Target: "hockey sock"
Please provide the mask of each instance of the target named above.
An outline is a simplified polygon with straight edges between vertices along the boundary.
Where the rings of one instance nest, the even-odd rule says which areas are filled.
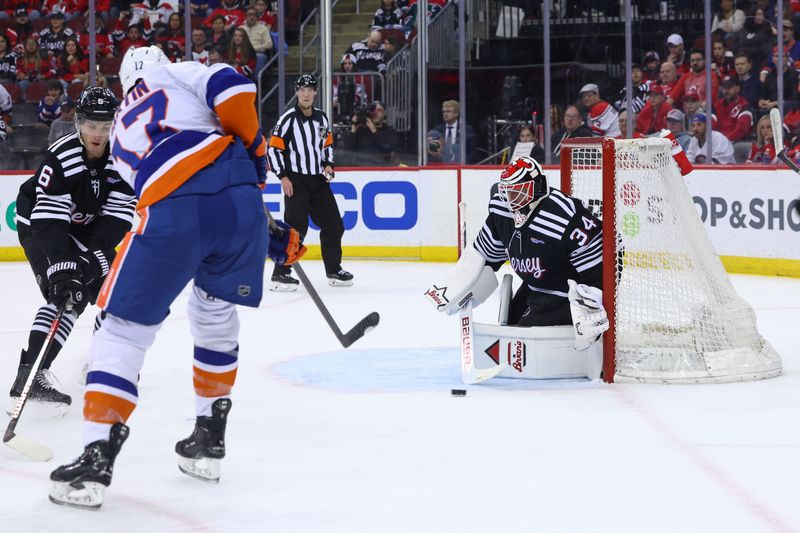
[[[234,349],[226,353],[210,350],[195,345],[194,352],[194,380],[196,416],[211,416],[211,407],[215,400],[229,397],[235,381],[238,365],[238,344]]]
[[[31,329],[27,349],[22,352],[20,364],[33,364],[35,360],[42,348],[47,334],[56,314],[56,308],[51,304],[42,307],[38,310]],[[63,346],[73,327],[77,316],[71,313],[69,314],[65,313],[62,317],[61,322],[55,336],[55,341],[41,367],[45,369],[49,368]]]

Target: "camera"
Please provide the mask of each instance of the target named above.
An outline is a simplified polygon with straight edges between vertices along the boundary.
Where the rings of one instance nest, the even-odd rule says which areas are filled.
[[[441,150],[441,144],[439,140],[430,140],[428,144],[428,150],[432,152],[437,152]]]
[[[354,113],[355,119],[353,122],[356,124],[362,124],[366,122],[366,120],[370,115],[369,110],[367,106],[356,106],[354,109]]]

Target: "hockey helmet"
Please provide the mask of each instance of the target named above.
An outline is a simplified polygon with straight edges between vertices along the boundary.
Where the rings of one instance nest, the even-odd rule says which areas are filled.
[[[81,120],[106,121],[112,121],[117,108],[117,102],[116,98],[110,89],[99,87],[88,87],[82,91],[78,99],[76,107],[76,119]]]
[[[317,80],[313,75],[309,74],[303,74],[298,77],[295,83],[295,91],[296,91],[303,87],[312,87],[316,92],[317,88]]]
[[[123,90],[123,94],[127,95],[136,83],[144,74],[148,70],[159,65],[171,63],[161,49],[155,46],[148,46],[137,48],[129,48],[126,52],[121,63],[119,75]]]
[[[512,162],[501,174],[498,191],[513,213],[516,227],[522,226],[538,203],[550,193],[546,178],[539,163],[531,157],[520,157]]]

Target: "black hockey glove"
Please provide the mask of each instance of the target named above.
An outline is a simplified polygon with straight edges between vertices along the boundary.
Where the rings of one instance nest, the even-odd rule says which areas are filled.
[[[66,303],[68,311],[71,308],[76,314],[80,315],[86,307],[85,287],[81,279],[81,274],[78,268],[78,263],[74,260],[64,260],[53,262],[48,269],[47,273],[49,288],[49,301],[58,307]]]
[[[94,250],[81,253],[78,257],[78,262],[82,275],[81,279],[86,289],[86,297],[89,303],[94,303],[105,279],[115,256],[113,249],[108,252],[104,252],[101,250]]]

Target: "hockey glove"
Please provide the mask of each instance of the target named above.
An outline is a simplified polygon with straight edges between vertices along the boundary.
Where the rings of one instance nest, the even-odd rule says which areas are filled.
[[[250,145],[247,150],[249,157],[253,161],[258,177],[258,183],[262,184],[266,182],[267,178],[266,142],[262,133],[261,129],[258,129],[252,143]]]
[[[113,249],[107,253],[97,250],[84,252],[78,256],[78,264],[82,274],[81,278],[87,292],[86,297],[90,303],[94,303],[102,285],[108,273],[115,254]]]
[[[602,291],[597,288],[582,284],[578,284],[573,280],[568,280],[570,308],[574,326],[575,340],[574,346],[576,350],[582,351],[587,349],[598,340],[609,327],[608,319],[602,303]]]
[[[274,225],[270,224],[270,242],[268,250],[268,256],[275,263],[279,265],[290,265],[298,261],[306,252],[307,248],[300,243],[300,236],[298,232],[290,226],[284,222],[275,220]]]
[[[86,307],[85,288],[81,278],[81,274],[78,268],[78,263],[74,260],[63,260],[52,263],[47,271],[49,290],[49,301],[58,307],[66,303],[66,309],[70,309],[79,316]]]

